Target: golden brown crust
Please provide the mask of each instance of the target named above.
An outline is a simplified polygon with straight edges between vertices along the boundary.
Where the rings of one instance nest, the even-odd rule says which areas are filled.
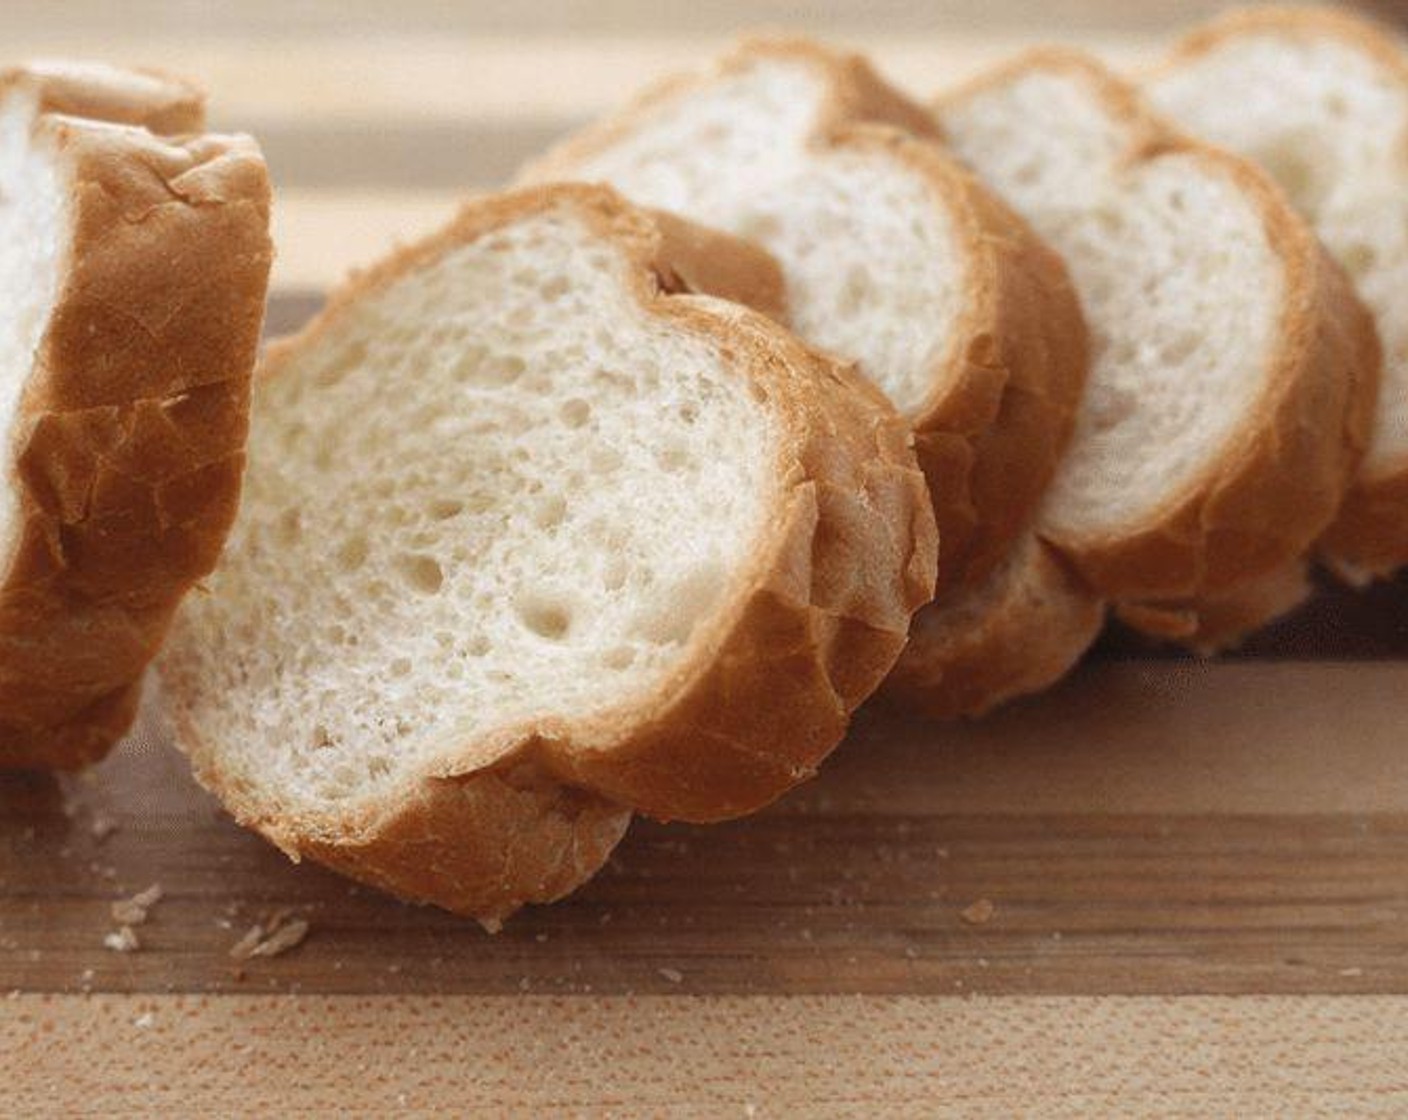
[[[1195,159],[1208,173],[1233,183],[1261,216],[1270,244],[1284,265],[1286,281],[1279,339],[1252,422],[1178,494],[1169,498],[1139,526],[1122,526],[1101,534],[1068,532],[1043,519],[1040,532],[1069,558],[1094,590],[1112,599],[1184,598],[1219,592],[1273,570],[1302,553],[1331,520],[1368,441],[1366,393],[1376,392],[1380,357],[1373,322],[1344,275],[1270,180],[1244,161],[1179,134],[1144,107],[1133,88],[1078,51],[1033,51],[959,91],[944,105],[1042,68],[1073,76],[1088,85],[1128,130],[1127,166],[1168,158]]]
[[[181,79],[155,70],[128,70],[95,63],[39,62],[0,71],[0,99],[20,90],[35,97],[37,111],[142,127],[158,135],[195,134],[204,128],[205,96],[201,89]]]
[[[1188,34],[1147,77],[1151,80],[1196,61],[1234,38],[1268,32],[1310,40],[1338,40],[1371,60],[1408,97],[1408,56],[1390,32],[1369,20],[1337,8],[1267,5],[1230,11]],[[1374,471],[1361,471],[1348,490],[1336,519],[1317,544],[1319,558],[1350,583],[1362,583],[1372,578],[1386,576],[1408,562],[1408,455],[1400,462],[1374,465]],[[1408,135],[1385,137],[1385,141],[1408,154]]]
[[[668,291],[704,293],[742,304],[780,321],[786,317],[785,280],[777,263],[772,256],[751,243],[716,230],[706,228],[664,211],[650,210],[650,215],[662,241],[658,256],[661,263],[663,285]]]
[[[817,153],[858,152],[888,158],[921,176],[955,232],[968,273],[967,303],[945,351],[935,362],[928,399],[908,416],[916,433],[918,458],[930,484],[941,535],[940,592],[977,583],[994,567],[1030,517],[1053,472],[1071,431],[1087,365],[1084,321],[1063,264],[1026,225],[935,143],[936,125],[927,111],[888,85],[861,56],[832,51],[802,39],[752,39],[705,71],[677,76],[657,84],[621,112],[581,132],[523,170],[522,180],[535,182],[571,178],[583,164],[625,138],[659,108],[766,60],[800,61],[823,74],[827,90],[809,145]]]
[[[1210,656],[1238,645],[1254,632],[1294,609],[1307,599],[1312,590],[1306,561],[1297,559],[1252,581],[1215,596],[1210,596],[1185,604],[1130,603],[1119,606],[1116,615],[1128,626],[1151,637],[1178,643],[1203,656]]]
[[[183,711],[201,683],[184,678],[178,658],[163,662],[162,674],[175,709],[178,741],[191,756],[198,776],[241,819],[294,855],[308,855],[409,898],[428,901],[496,923],[517,906],[558,896],[588,878],[604,862],[633,808],[663,818],[711,820],[755,810],[806,777],[840,738],[850,712],[874,689],[899,655],[912,613],[933,594],[937,544],[932,512],[902,421],[871,386],[806,349],[766,318],[741,307],[674,291],[689,269],[665,255],[681,240],[604,188],[559,186],[518,191],[473,202],[447,230],[353,279],[304,333],[273,351],[264,374],[276,378],[292,353],[316,343],[355,302],[452,249],[546,208],[567,208],[635,262],[632,293],[647,311],[719,342],[781,430],[774,529],[736,579],[737,591],[692,637],[678,669],[653,697],[584,719],[539,720],[445,752],[430,771],[374,806],[317,816],[290,814],[224,767],[217,744],[204,742]],[[717,238],[714,252],[725,253],[733,240]]]
[[[1337,518],[1317,543],[1317,557],[1345,582],[1361,587],[1375,578],[1386,578],[1408,562],[1408,466],[1400,472],[1356,478],[1345,498]]]
[[[520,906],[556,901],[595,876],[630,827],[631,811],[584,790],[563,785],[529,763],[501,771],[483,771],[458,779],[427,778],[407,794],[408,799],[385,822],[357,837],[290,837],[289,854],[296,859],[302,854],[409,901],[429,902],[479,920],[492,933]]]
[[[248,139],[206,136],[175,144],[134,129],[43,115],[35,125],[34,142],[52,148],[69,184],[70,249],[53,310],[23,397],[14,435],[14,476],[20,504],[15,547],[0,587],[0,689],[6,733],[0,741],[0,766],[78,766],[97,759],[126,728],[135,683],[160,644],[178,599],[213,566],[236,508],[243,457],[250,375],[261,325],[271,251],[268,237],[269,187],[259,150]]]
[[[943,720],[980,716],[1015,698],[1043,690],[1067,674],[1098,635],[1104,620],[1104,606],[1043,542],[1030,533],[1017,543],[1007,561],[978,588],[925,608],[914,619],[909,644],[880,693],[890,704]]]
[[[1269,31],[1312,39],[1338,39],[1369,57],[1397,81],[1408,84],[1408,58],[1393,35],[1381,25],[1346,10],[1329,6],[1266,4],[1226,11],[1186,35],[1150,73],[1151,77],[1207,54],[1229,39],[1242,35]]]

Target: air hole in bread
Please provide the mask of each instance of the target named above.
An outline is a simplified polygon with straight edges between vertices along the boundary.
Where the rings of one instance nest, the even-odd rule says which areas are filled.
[[[676,444],[667,444],[657,451],[657,460],[662,469],[670,473],[676,473],[686,468],[691,462],[689,451],[684,447]]]
[[[628,646],[620,646],[607,650],[602,656],[602,664],[609,669],[620,671],[627,669],[634,663],[636,656],[635,650]]]
[[[853,266],[847,271],[845,281],[840,296],[837,309],[841,314],[856,315],[865,311],[874,298],[873,281],[868,269],[864,266],[858,264]]]
[[[559,411],[563,424],[570,428],[581,428],[589,421],[591,414],[591,407],[588,402],[579,398],[573,398],[564,402]]]
[[[461,515],[466,509],[466,503],[460,499],[437,498],[431,500],[427,506],[427,512],[434,521],[445,521]]]
[[[369,546],[366,537],[360,534],[345,539],[336,552],[336,561],[340,569],[345,572],[354,572],[362,567],[368,558]]]
[[[606,560],[602,575],[602,584],[605,590],[612,591],[618,591],[624,587],[629,575],[629,564],[619,556],[610,556]]]
[[[275,537],[280,546],[289,546],[297,542],[301,533],[301,515],[297,508],[283,510],[276,523]]]
[[[426,595],[439,594],[444,582],[444,572],[440,563],[433,557],[423,554],[403,554],[397,557],[396,565],[405,585],[415,592]]]
[[[520,597],[516,604],[517,613],[523,625],[531,632],[546,640],[560,641],[566,637],[571,629],[573,620],[573,611],[565,602],[540,594],[529,594]]]
[[[596,475],[608,475],[614,473],[622,466],[624,461],[620,452],[612,446],[598,446],[590,453],[588,462],[591,469]]]
[[[566,498],[559,494],[547,494],[538,499],[533,509],[533,520],[536,526],[545,531],[553,530],[561,526],[565,519],[568,507]]]

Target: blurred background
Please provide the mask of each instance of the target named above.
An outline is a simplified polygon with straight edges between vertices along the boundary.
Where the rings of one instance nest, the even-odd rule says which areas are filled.
[[[215,128],[253,132],[264,146],[279,189],[275,231],[279,250],[272,324],[277,330],[307,313],[308,298],[334,282],[347,268],[438,224],[466,192],[500,186],[521,161],[567,130],[665,72],[695,64],[746,30],[799,30],[865,50],[900,84],[925,97],[1015,49],[1043,42],[1076,42],[1118,64],[1133,65],[1160,52],[1170,36],[1226,6],[1216,0],[975,0],[722,0],[666,4],[650,0],[470,0],[343,0],[6,0],[0,4],[0,38],[8,58],[65,55],[168,68],[207,86]],[[1353,5],[1396,23],[1408,20],[1408,1]]]

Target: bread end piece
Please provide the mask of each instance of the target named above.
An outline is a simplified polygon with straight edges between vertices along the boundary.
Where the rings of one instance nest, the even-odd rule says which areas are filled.
[[[15,424],[16,545],[0,589],[0,687],[9,734],[0,748],[0,766],[79,766],[99,758],[130,724],[137,681],[160,645],[178,599],[212,569],[236,510],[243,464],[250,377],[259,336],[272,251],[268,231],[270,192],[263,160],[248,138],[207,136],[169,142],[140,129],[40,115],[34,142],[50,146],[71,192],[67,214],[71,251]]]

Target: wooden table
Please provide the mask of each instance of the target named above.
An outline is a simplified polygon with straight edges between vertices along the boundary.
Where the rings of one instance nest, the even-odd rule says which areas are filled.
[[[1174,658],[1113,634],[1062,688],[977,725],[944,728],[868,712],[821,778],[756,818],[710,829],[637,824],[608,870],[570,901],[521,915],[496,937],[440,912],[402,906],[311,866],[297,867],[226,819],[150,723],[89,775],[0,777],[0,1112],[298,1113],[325,1108],[767,1115],[878,1112],[1257,1114],[1408,1111],[1408,581],[1362,593],[1328,592],[1238,656],[1211,663]],[[784,23],[794,4],[490,3],[459,12],[431,2],[198,6],[11,3],[0,14],[7,54],[88,54],[179,68],[212,86],[217,123],[258,133],[280,186],[273,332],[295,327],[344,268],[438,222],[468,190],[489,188],[551,136],[749,25]],[[809,27],[868,46],[909,87],[930,91],[1025,41],[1074,37],[1127,64],[1156,51],[1168,29],[1213,4],[816,2]],[[310,924],[305,944],[278,958],[234,962],[228,951],[250,925],[280,910]],[[133,953],[107,949],[112,902],[158,882],[163,889]]]

